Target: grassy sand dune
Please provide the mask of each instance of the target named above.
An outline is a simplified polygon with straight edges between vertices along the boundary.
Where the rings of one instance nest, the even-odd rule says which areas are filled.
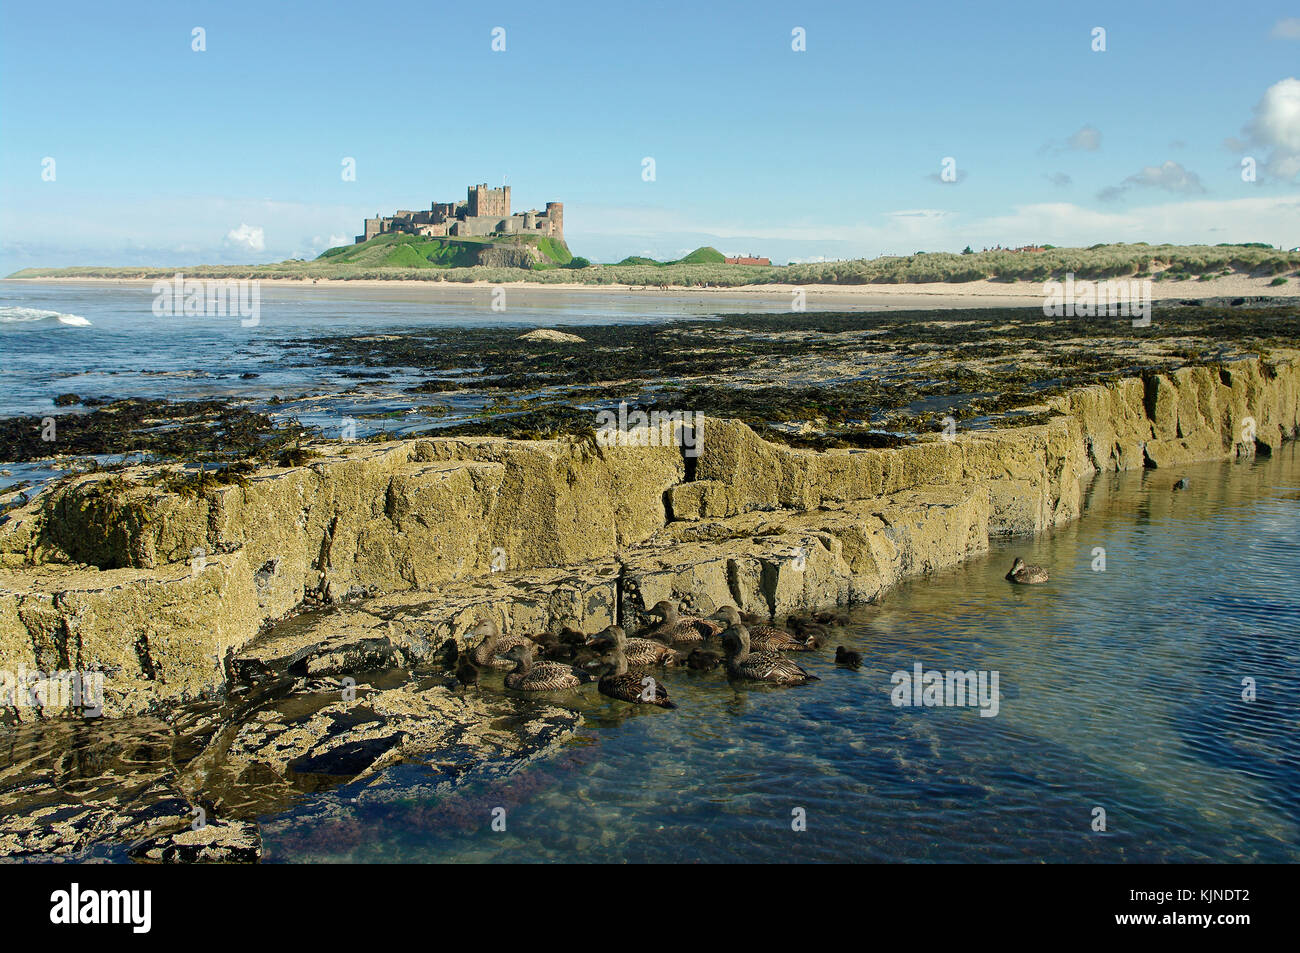
[[[1037,252],[988,251],[970,254],[932,253],[841,261],[767,266],[726,265],[716,250],[704,247],[676,262],[660,263],[635,258],[613,265],[535,269],[465,266],[471,242],[452,249],[449,240],[418,239],[412,236],[382,236],[362,245],[332,248],[313,261],[294,260],[262,265],[173,268],[28,268],[9,276],[18,279],[51,278],[153,279],[170,277],[178,271],[195,278],[421,281],[500,284],[526,281],[544,284],[707,289],[755,286],[871,286],[874,291],[891,286],[945,285],[962,286],[984,281],[1001,285],[1036,284],[1073,274],[1078,279],[1151,278],[1157,285],[1167,282],[1188,288],[1225,279],[1248,279],[1277,290],[1300,284],[1300,251],[1284,251],[1261,245],[1149,245],[1144,243],[1099,245],[1088,248],[1050,248]],[[541,249],[556,264],[562,264],[568,249]]]

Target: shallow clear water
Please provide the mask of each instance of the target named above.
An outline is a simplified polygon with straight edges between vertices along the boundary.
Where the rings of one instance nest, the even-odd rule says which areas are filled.
[[[585,711],[587,725],[558,758],[524,768],[507,784],[465,789],[448,799],[393,804],[352,806],[348,788],[335,793],[342,813],[330,822],[308,821],[298,811],[263,821],[267,860],[444,861],[1272,861],[1300,861],[1300,506],[1300,453],[1290,444],[1272,460],[1101,476],[1090,486],[1084,519],[1041,538],[997,541],[988,557],[899,586],[875,606],[860,607],[840,641],[865,655],[860,672],[835,668],[831,651],[799,657],[822,681],[794,689],[736,688],[717,673],[669,672],[665,679],[678,711],[632,710],[587,690],[559,700]],[[997,670],[1002,694],[996,717],[980,717],[975,708],[893,706],[890,676],[919,662],[927,669]],[[1047,567],[1053,579],[1046,585],[1015,588],[1002,579],[1014,554]],[[506,831],[491,830],[492,808],[506,808]],[[1243,701],[1242,679],[1255,678],[1257,700]],[[1091,830],[1096,807],[1106,810],[1106,831]],[[794,809],[806,812],[806,831],[791,830]],[[1093,571],[1096,547],[1105,548],[1106,571]],[[1181,475],[1192,482],[1182,493],[1171,489]]]

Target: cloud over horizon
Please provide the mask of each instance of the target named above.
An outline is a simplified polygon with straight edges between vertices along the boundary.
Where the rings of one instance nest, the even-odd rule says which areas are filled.
[[[1171,192],[1189,194],[1198,194],[1207,192],[1197,174],[1185,168],[1179,163],[1173,160],[1167,160],[1159,166],[1146,166],[1139,172],[1129,176],[1120,184],[1102,189],[1098,194],[1098,199],[1102,201],[1112,201],[1119,198],[1133,187],[1148,188],[1156,188]]]
[[[260,227],[249,226],[244,222],[236,229],[230,230],[226,236],[226,241],[233,245],[247,248],[252,251],[265,251],[265,240],[264,229]]]
[[[1300,80],[1290,76],[1268,88],[1255,107],[1255,117],[1244,127],[1245,142],[1231,141],[1242,151],[1253,146],[1267,150],[1268,154],[1260,166],[1268,177],[1288,182],[1300,175]]]

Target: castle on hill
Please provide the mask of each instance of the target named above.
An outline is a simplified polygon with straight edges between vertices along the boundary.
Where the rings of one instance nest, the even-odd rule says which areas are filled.
[[[511,214],[510,186],[492,190],[486,183],[467,187],[467,201],[452,203],[433,202],[427,211],[398,210],[391,216],[365,219],[364,234],[356,236],[356,243],[362,243],[382,234],[397,232],[433,237],[484,237],[529,234],[548,236],[563,240],[563,204],[558,202],[547,202],[544,213],[535,209],[520,213]]]

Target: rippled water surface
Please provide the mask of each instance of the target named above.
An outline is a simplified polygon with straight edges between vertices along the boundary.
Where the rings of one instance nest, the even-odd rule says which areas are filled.
[[[194,316],[160,317],[154,315],[150,284],[112,285],[0,281],[0,346],[6,357],[0,364],[0,416],[49,412],[53,396],[63,393],[112,398],[143,397],[182,399],[218,397],[264,401],[271,397],[357,388],[370,402],[399,394],[407,407],[411,398],[401,389],[425,375],[397,371],[383,380],[358,378],[355,368],[318,365],[309,351],[286,354],[283,342],[336,335],[371,334],[439,327],[539,327],[632,323],[786,306],[785,302],[712,294],[654,295],[507,290],[505,313],[493,312],[490,288],[439,287],[435,285],[331,287],[262,285],[258,325],[243,327],[240,317]]]
[[[1038,539],[998,541],[988,557],[901,585],[876,605],[859,608],[841,641],[865,654],[861,671],[836,669],[830,652],[800,658],[822,681],[795,689],[733,688],[717,673],[671,672],[665,677],[678,711],[630,710],[587,690],[564,700],[587,715],[586,727],[557,759],[523,768],[508,785],[464,791],[445,804],[348,805],[348,790],[337,792],[347,820],[318,827],[289,815],[265,819],[267,860],[662,861],[1300,861],[1300,502],[1300,456],[1290,444],[1272,460],[1099,477],[1090,487],[1085,519]],[[926,668],[998,671],[1001,707],[996,717],[980,717],[975,709],[893,707],[890,676],[919,662]],[[1050,569],[1050,584],[1014,588],[1002,578],[1016,553]],[[506,831],[490,829],[494,807],[505,808]],[[1091,830],[1097,807],[1106,810],[1106,831]],[[791,830],[796,807],[806,812],[806,831]],[[1255,679],[1256,701],[1242,700],[1245,678]],[[1105,549],[1105,571],[1094,571],[1098,547]],[[1178,493],[1171,486],[1182,475],[1192,484]]]

